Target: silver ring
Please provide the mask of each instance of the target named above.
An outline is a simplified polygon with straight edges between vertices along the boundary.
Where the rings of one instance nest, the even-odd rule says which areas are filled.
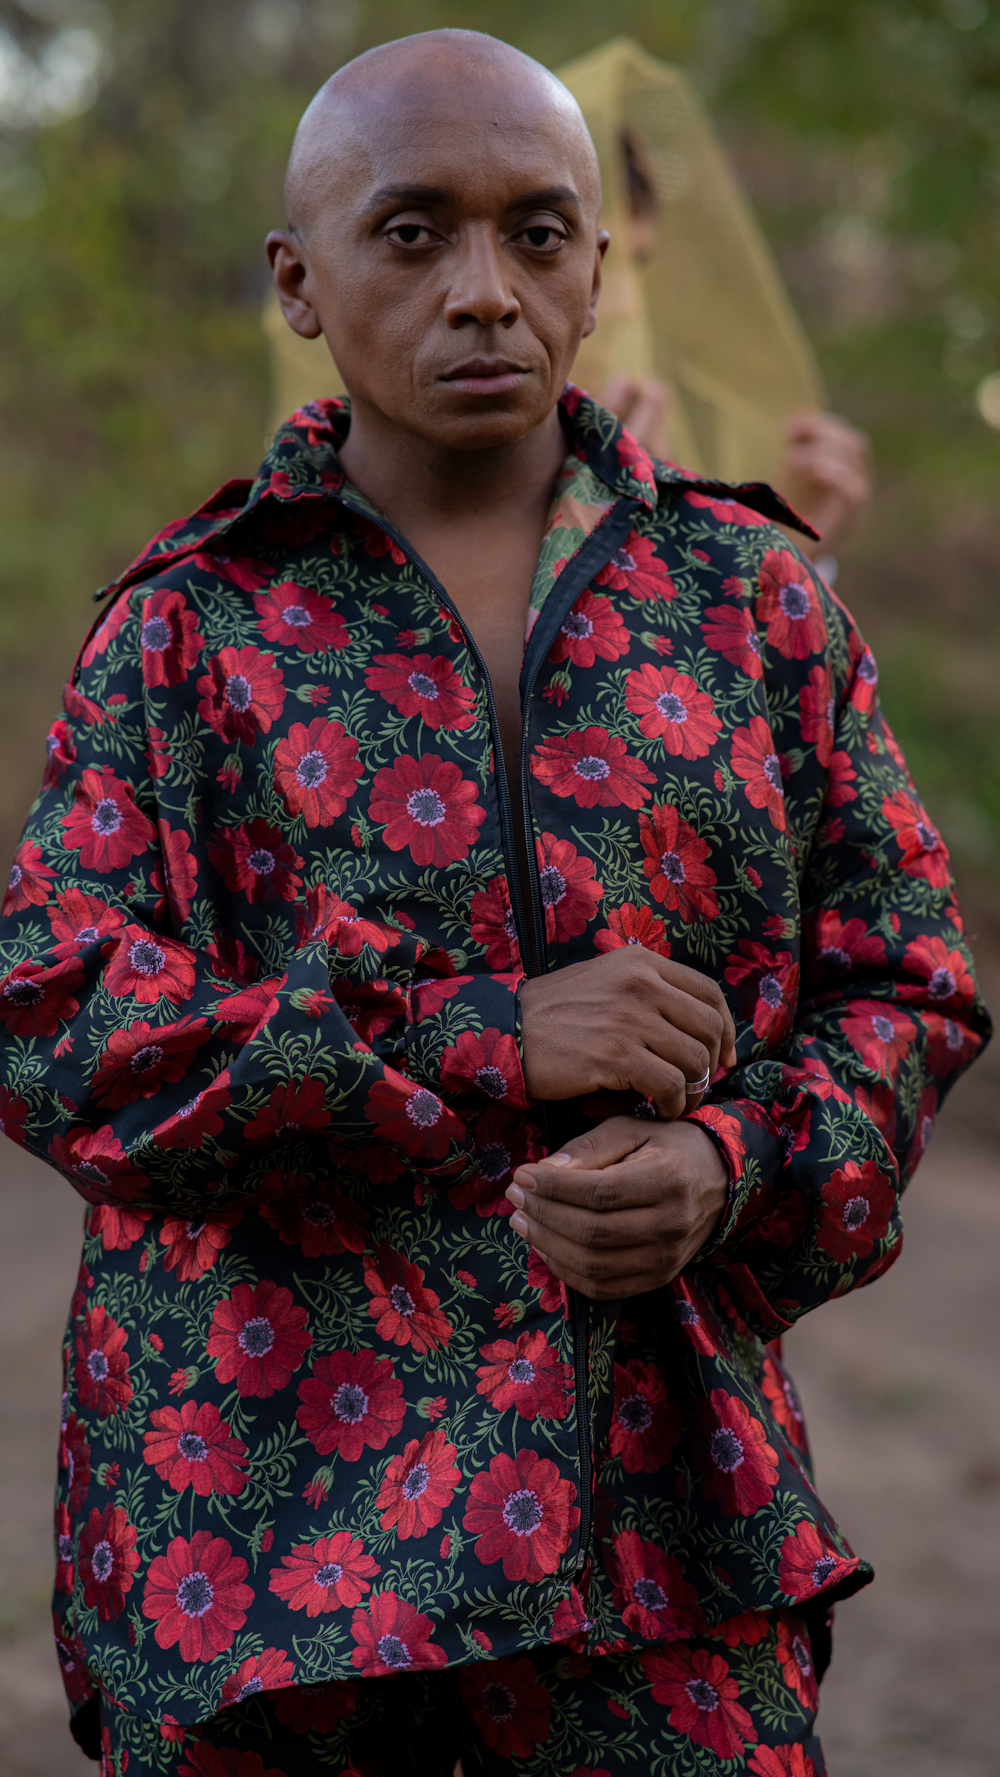
[[[702,1078],[695,1082],[687,1082],[685,1090],[687,1096],[694,1096],[707,1090],[711,1076],[711,1069],[709,1066]]]

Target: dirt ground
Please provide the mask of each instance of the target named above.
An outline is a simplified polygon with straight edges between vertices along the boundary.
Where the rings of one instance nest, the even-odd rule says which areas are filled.
[[[1000,1668],[1000,1395],[996,1278],[1000,1257],[1000,1041],[952,1096],[907,1201],[905,1253],[895,1268],[875,1286],[812,1314],[787,1341],[787,1355],[804,1396],[822,1491],[856,1547],[876,1563],[876,1583],[838,1612],[833,1667],[823,1687],[820,1728],[832,1777],[999,1777],[1000,1751],[996,1726],[997,1673]],[[90,1767],[69,1737],[49,1631],[51,1501],[60,1387],[58,1358],[63,1321],[78,1262],[80,1213],[76,1198],[59,1176],[3,1141],[0,1167],[0,1777],[82,1777]]]

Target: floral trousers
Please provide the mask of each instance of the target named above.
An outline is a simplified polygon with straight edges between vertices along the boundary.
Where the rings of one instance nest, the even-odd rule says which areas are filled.
[[[332,1777],[451,1777],[459,1759],[465,1777],[705,1777],[746,1772],[756,1777],[823,1777],[825,1766],[814,1726],[818,1691],[808,1626],[796,1612],[746,1613],[723,1624],[711,1637],[652,1646],[644,1651],[590,1658],[557,1648],[453,1669],[246,1695],[209,1722],[189,1729],[153,1723],[106,1706],[102,1710],[102,1777],[296,1777],[326,1772]]]

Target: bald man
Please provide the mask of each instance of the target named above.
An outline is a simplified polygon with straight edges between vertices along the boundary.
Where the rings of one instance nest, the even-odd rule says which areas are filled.
[[[614,417],[564,380],[596,313],[604,238],[594,155],[573,100],[544,69],[492,38],[439,31],[374,49],[329,80],[302,120],[288,171],[288,223],[267,244],[290,326],[327,339],[351,396],[293,414],[251,484],[231,483],[157,537],[109,591],[50,736],[45,785],[15,859],[1,932],[2,1127],[62,1170],[90,1206],[69,1334],[57,1525],[56,1633],[78,1739],[116,1777],[294,1777],[319,1770],[361,1777],[492,1777],[749,1769],[760,1777],[814,1777],[824,1768],[813,1722],[831,1604],[871,1578],[813,1492],[800,1409],[769,1342],[810,1308],[880,1274],[899,1252],[898,1189],[924,1146],[938,1099],[984,1038],[945,854],[877,704],[875,663],[844,612],[771,520],[798,522],[771,490],[698,481],[649,457]]]

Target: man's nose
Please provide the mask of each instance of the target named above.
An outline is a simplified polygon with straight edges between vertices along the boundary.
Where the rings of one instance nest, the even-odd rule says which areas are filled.
[[[520,317],[521,306],[511,287],[509,266],[503,248],[489,225],[479,225],[463,231],[451,259],[451,285],[446,301],[446,320],[451,327],[458,328],[470,320],[484,326],[511,325]]]

